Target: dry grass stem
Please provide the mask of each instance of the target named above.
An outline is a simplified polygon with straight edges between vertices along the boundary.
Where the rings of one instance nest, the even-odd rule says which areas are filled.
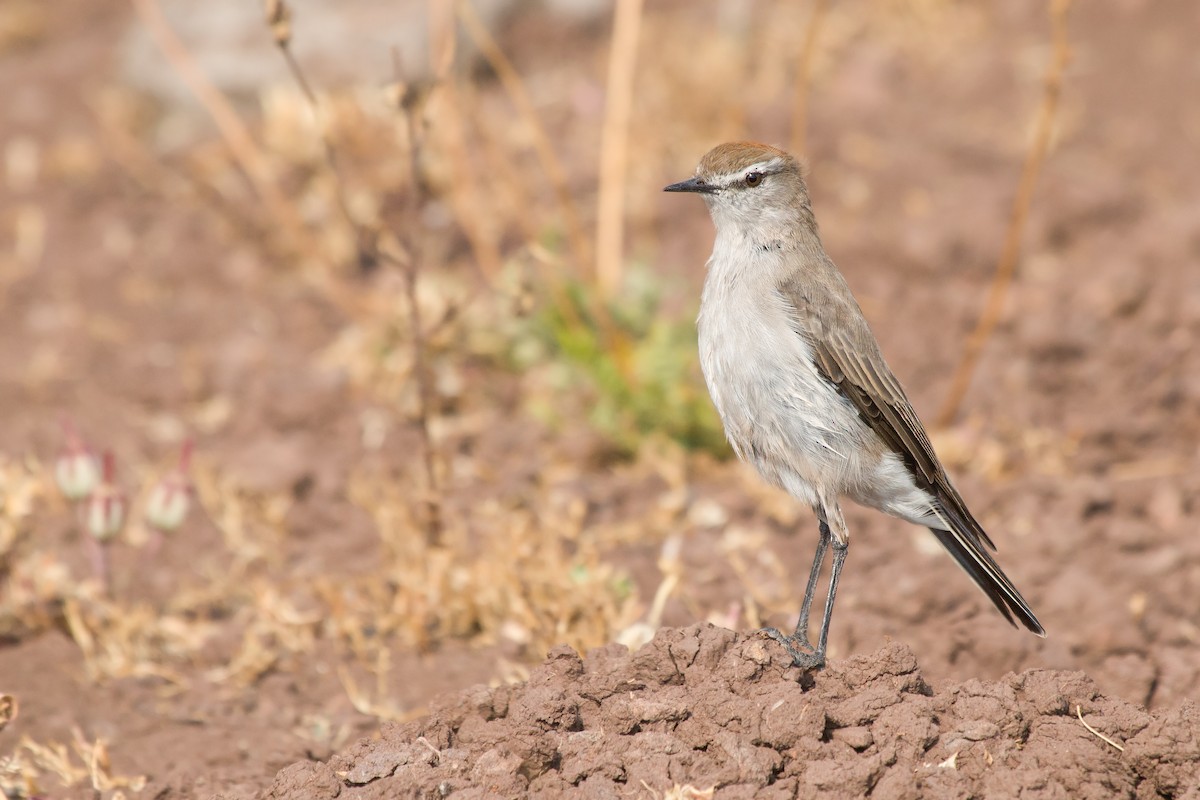
[[[712,800],[715,792],[715,786],[711,786],[703,789],[690,784],[674,784],[672,787],[666,790],[663,796],[663,800]]]
[[[213,626],[199,622],[191,624],[174,615],[160,614],[147,606],[122,607],[100,600],[69,597],[64,600],[62,611],[65,626],[82,653],[89,677],[95,681],[135,677],[144,678],[153,677],[177,686],[186,685],[186,678],[166,664],[200,651],[214,634]]]
[[[293,207],[286,199],[271,175],[267,163],[246,127],[223,94],[210,82],[186,47],[171,27],[156,0],[131,0],[137,14],[172,67],[212,118],[235,160],[248,179],[273,220],[284,228],[288,235],[297,237],[294,249],[302,251],[312,244],[311,239]]]
[[[1082,716],[1081,706],[1077,704],[1077,716],[1082,725],[1091,733],[1100,739],[1113,747],[1119,751],[1124,752],[1124,747],[1112,739],[1096,730],[1085,721]]]
[[[361,475],[352,481],[349,498],[372,517],[381,540],[381,570],[357,582],[337,584],[322,582],[319,589],[335,633],[364,664],[375,664],[381,644],[396,642],[425,650],[448,638],[469,638],[485,645],[507,639],[526,653],[539,653],[564,640],[581,651],[608,641],[635,620],[637,604],[627,577],[600,556],[600,541],[612,543],[616,529],[583,531],[584,504],[572,503],[554,509],[546,496],[535,497],[540,514],[490,501],[479,502],[465,523],[487,534],[477,536],[455,525],[447,528],[444,546],[433,548],[422,538],[407,492],[383,475]]]
[[[812,66],[817,43],[829,0],[813,0],[812,8],[806,28],[802,48],[799,52],[796,71],[791,123],[791,152],[802,157],[807,151],[807,132],[808,104]]]
[[[1050,13],[1053,35],[1053,48],[1043,81],[1043,94],[1036,121],[1033,139],[1028,150],[1014,202],[1004,245],[988,293],[984,309],[967,342],[953,377],[948,395],[937,417],[937,425],[944,427],[954,423],[977,366],[982,351],[1000,318],[1019,258],[1022,237],[1041,167],[1048,149],[1059,103],[1064,74],[1071,57],[1067,26],[1067,19],[1072,0],[1051,0]]]
[[[72,731],[73,741],[71,745],[54,742],[42,744],[27,736],[22,737],[10,758],[0,760],[0,788],[7,797],[29,797],[41,794],[43,779],[53,777],[62,788],[89,787],[98,799],[103,792],[112,792],[111,798],[124,797],[123,790],[139,793],[148,782],[145,776],[126,776],[114,774],[109,758],[107,744],[104,739],[88,740],[78,728]]]
[[[601,140],[596,238],[596,281],[603,297],[612,297],[623,282],[624,219],[629,126],[633,95],[633,81],[642,11],[642,0],[616,0],[606,88],[606,98]]]
[[[427,708],[422,707],[405,710],[393,701],[383,701],[374,698],[354,680],[345,665],[338,665],[336,672],[345,692],[353,707],[360,713],[381,720],[398,723],[404,723],[428,714]],[[387,672],[378,672],[381,678]]]
[[[225,546],[234,558],[226,573],[234,581],[241,581],[251,566],[268,561],[274,557],[285,534],[284,521],[293,500],[291,496],[283,493],[268,493],[252,491],[244,488],[228,476],[220,474],[206,464],[199,464],[193,473],[193,484],[197,493],[199,504],[222,537]]]
[[[430,497],[439,497],[430,426],[430,386],[425,361],[425,343],[428,333],[424,330],[417,295],[417,283],[420,266],[420,243],[412,236],[402,246],[402,254],[379,248],[379,228],[361,224],[351,211],[347,197],[345,178],[341,169],[337,150],[325,125],[321,123],[318,99],[291,48],[290,10],[283,0],[267,0],[266,21],[295,81],[317,122],[324,158],[333,180],[337,208],[348,226],[354,231],[360,269],[370,270],[381,258],[404,272],[413,347],[414,376],[418,386],[418,419],[424,444],[427,483]],[[453,17],[448,12],[438,13],[437,4],[431,3],[431,38],[441,46],[431,48],[431,62],[444,97],[451,88],[445,78],[453,64],[454,52]],[[419,214],[427,199],[419,171],[423,132],[411,107],[404,106],[410,150],[410,204],[404,221],[414,229],[419,226]],[[471,213],[460,213],[459,218],[486,275],[491,276],[499,269],[500,258],[496,243],[479,234],[479,227],[470,225]],[[441,536],[440,501],[429,500],[429,534],[435,539]],[[456,137],[459,153],[466,153],[460,137]],[[441,325],[454,313],[448,308]],[[451,99],[447,108],[455,109]]]
[[[340,165],[337,150],[322,119],[318,99],[291,48],[290,9],[282,0],[268,0],[266,7],[266,20],[290,73],[305,99],[315,120],[326,164],[334,180],[335,204],[346,223],[355,231],[359,269],[368,270],[376,265],[378,257],[378,230],[370,228],[358,222],[350,209],[346,194],[345,182]]]
[[[408,255],[406,262],[398,265],[402,271],[407,305],[413,377],[417,388],[417,422],[422,444],[422,463],[425,480],[424,506],[426,510],[425,527],[427,540],[432,545],[440,545],[443,531],[441,486],[437,469],[434,437],[432,431],[433,413],[433,387],[428,365],[426,339],[418,290],[423,260],[424,241],[416,232],[419,225],[419,215],[426,202],[425,189],[420,177],[420,166],[424,135],[421,122],[423,99],[410,86],[401,99],[399,107],[407,128],[410,175],[410,188],[405,216],[411,235],[404,238],[403,246]]]
[[[455,7],[463,28],[495,73],[532,137],[535,152],[553,188],[561,213],[568,245],[577,270],[584,270],[590,264],[590,248],[570,186],[566,171],[556,153],[546,130],[539,118],[532,100],[519,73],[481,20],[469,0],[459,0]]]
[[[443,166],[450,172],[448,182],[451,190],[442,195],[453,210],[460,227],[470,246],[480,272],[489,285],[495,285],[503,265],[495,214],[488,206],[486,192],[477,177],[483,172],[474,166],[472,156],[477,148],[470,146],[466,134],[466,124],[459,96],[459,88],[451,79],[439,82],[437,98],[439,122],[435,129],[441,144],[446,151]]]
[[[444,0],[429,0],[430,70],[436,77],[439,123],[436,129],[445,152],[444,167],[450,172],[449,183],[452,188],[445,196],[474,254],[477,266],[489,285],[495,285],[503,265],[496,214],[488,205],[488,191],[481,184],[478,176],[488,174],[473,163],[473,155],[479,149],[468,144],[467,119],[472,114],[464,114],[460,87],[451,75],[457,44],[454,6]]]

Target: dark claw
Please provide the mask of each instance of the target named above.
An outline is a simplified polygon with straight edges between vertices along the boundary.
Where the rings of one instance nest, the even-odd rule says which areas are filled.
[[[765,634],[779,643],[791,657],[795,666],[808,670],[814,670],[823,668],[826,662],[824,653],[813,647],[805,635],[787,635],[775,628],[761,628],[759,633]]]

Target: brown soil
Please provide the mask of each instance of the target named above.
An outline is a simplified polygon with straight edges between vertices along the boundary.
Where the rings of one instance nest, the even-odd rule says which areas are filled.
[[[280,772],[264,797],[279,800],[343,798],[627,797],[730,798],[959,798],[963,797],[1136,798],[1200,796],[1200,707],[1190,701],[1168,712],[1149,713],[1133,703],[1104,695],[1084,673],[1033,669],[992,682],[972,679],[935,692],[923,678],[911,648],[894,642],[871,654],[845,659],[816,674],[795,669],[779,647],[762,637],[701,625],[662,631],[634,654],[617,644],[591,651],[585,660],[568,647],[556,648],[523,685],[475,688],[439,699],[423,721],[383,729],[379,739],[365,740],[326,763],[300,762]]]
[[[618,461],[586,423],[587,391],[516,371],[484,346],[505,335],[491,317],[469,318],[435,353],[444,454],[447,520],[467,544],[454,552],[472,572],[473,597],[442,596],[443,603],[503,609],[491,618],[424,626],[431,609],[390,606],[395,579],[377,516],[349,488],[365,474],[385,477],[398,517],[420,497],[418,443],[400,379],[384,401],[329,352],[397,296],[388,276],[326,265],[328,284],[302,279],[294,261],[263,245],[261,207],[217,141],[173,147],[189,137],[146,121],[170,114],[129,98],[118,69],[130,5],[112,0],[8,0],[0,5],[0,136],[5,161],[0,216],[0,470],[43,477],[59,446],[62,415],[118,458],[129,490],[169,465],[186,431],[216,500],[153,553],[133,534],[113,545],[113,603],[96,601],[75,516],[51,491],[37,499],[12,558],[0,552],[0,694],[17,697],[21,714],[0,732],[0,781],[44,749],[35,791],[46,797],[94,798],[86,762],[105,741],[108,776],[146,776],[142,791],[107,783],[101,795],[152,798],[440,794],[443,783],[457,796],[586,790],[598,796],[704,796],[908,796],[1200,798],[1200,626],[1200,213],[1194,1],[1078,3],[1070,23],[1075,56],[1005,317],[986,349],[961,422],[934,435],[961,491],[1001,547],[998,557],[1048,628],[1045,641],[1008,627],[924,532],[856,508],[826,671],[808,677],[786,667],[770,642],[693,624],[706,619],[742,631],[793,619],[817,533],[809,514],[735,465],[651,444],[632,462]],[[920,414],[932,418],[989,284],[1038,93],[1048,34],[1043,3],[846,3],[831,5],[809,109],[811,184],[826,247],[845,272]],[[657,192],[730,131],[787,144],[791,85],[756,99],[729,82],[723,31],[738,24],[693,1],[647,5],[629,185],[630,253],[679,281],[679,313],[693,306],[712,233],[701,207]],[[592,199],[608,27],[580,25],[550,32],[537,15],[516,21],[501,39],[534,90],[579,198]],[[631,655],[613,645],[580,659],[557,644],[601,645],[643,620],[667,573],[661,554],[669,542],[679,553],[657,640]],[[469,285],[478,266],[444,202],[423,217],[435,238],[430,271]],[[554,208],[552,192],[522,133],[513,174],[485,173],[489,192],[526,174],[529,205]],[[339,129],[357,188],[396,148],[357,153],[366,131]],[[481,75],[480,111],[521,132],[501,89]],[[280,181],[301,196],[324,165],[281,160]],[[54,775],[52,744],[74,765],[64,788]],[[0,482],[0,543],[16,517]],[[775,78],[749,57],[739,68],[768,87]],[[546,584],[524,580],[542,562],[560,567]],[[789,48],[792,27],[755,33]],[[808,4],[746,2],[756,13]],[[890,12],[911,6],[914,17],[889,29]],[[530,409],[568,408],[565,422]],[[367,444],[382,418],[382,446]]]

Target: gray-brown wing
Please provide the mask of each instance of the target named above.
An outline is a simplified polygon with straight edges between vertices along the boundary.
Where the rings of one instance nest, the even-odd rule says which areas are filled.
[[[820,342],[812,342],[818,367],[858,409],[862,417],[881,439],[903,459],[917,483],[933,495],[939,516],[945,520],[946,526],[930,526],[930,530],[1006,618],[1015,625],[1017,621],[1036,634],[1044,636],[1044,629],[1025,600],[984,547],[996,547],[970,512],[944,471],[923,428],[899,383],[884,362],[873,339],[867,344],[858,339],[851,343],[844,331],[825,330]]]
[[[869,426],[903,461],[919,486],[931,491],[946,511],[982,542],[995,551],[994,544],[966,507],[964,501],[950,482],[922,425],[898,381],[885,363],[872,335],[864,323],[851,342],[851,333],[843,326],[833,329],[827,327],[811,342],[819,369],[853,403]]]
[[[854,405],[867,425],[901,458],[918,486],[930,492],[936,506],[933,510],[946,524],[929,529],[1012,625],[1018,621],[1037,635],[1046,635],[1031,608],[984,547],[996,548],[949,480],[922,425],[901,386],[885,362],[876,341],[860,311],[846,290],[844,297],[826,297],[816,301],[789,287],[781,288],[784,298],[797,309],[806,304],[805,325],[797,325],[798,333],[805,336],[812,349],[818,370]]]

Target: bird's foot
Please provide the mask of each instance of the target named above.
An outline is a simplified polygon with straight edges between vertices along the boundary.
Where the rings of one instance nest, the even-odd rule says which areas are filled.
[[[758,632],[766,635],[780,643],[791,657],[795,666],[808,670],[815,670],[823,668],[826,662],[824,652],[819,650],[812,645],[804,633],[788,635],[775,628],[768,627],[759,630]]]

